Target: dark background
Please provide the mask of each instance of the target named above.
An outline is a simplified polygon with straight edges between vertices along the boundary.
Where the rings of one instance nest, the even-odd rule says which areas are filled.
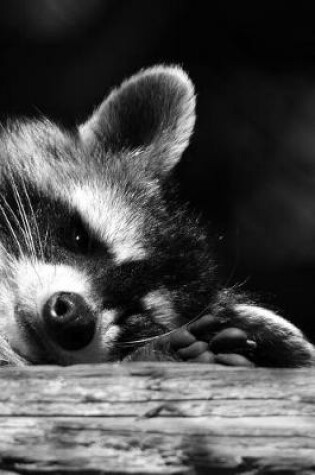
[[[224,1],[214,8],[209,2],[178,0],[160,1],[136,0],[2,0],[0,4],[0,108],[1,120],[18,115],[36,116],[44,114],[67,125],[79,123],[85,119],[108,91],[140,68],[157,63],[179,63],[189,72],[198,93],[198,118],[195,136],[177,171],[183,195],[204,215],[214,236],[215,246],[222,259],[222,269],[227,284],[241,284],[263,296],[263,300],[303,328],[308,335],[315,340],[314,296],[315,254],[315,8],[300,5],[276,7],[231,5]]]

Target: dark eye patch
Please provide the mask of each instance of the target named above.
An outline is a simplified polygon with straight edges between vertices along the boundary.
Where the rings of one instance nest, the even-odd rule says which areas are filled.
[[[59,233],[59,237],[63,239],[63,245],[70,251],[74,253],[84,255],[91,254],[104,247],[93,234],[82,220],[79,215],[73,213],[69,218],[67,225],[62,227]]]
[[[60,199],[48,195],[32,186],[16,179],[12,182],[8,178],[0,198],[1,209],[0,216],[0,230],[8,236],[8,241],[13,240],[15,249],[19,252],[19,247],[15,241],[19,240],[21,249],[26,253],[35,251],[37,256],[49,259],[62,255],[63,260],[69,251],[73,256],[80,255],[92,255],[99,252],[109,254],[107,246],[99,240],[78,212]],[[32,251],[28,238],[31,233]]]

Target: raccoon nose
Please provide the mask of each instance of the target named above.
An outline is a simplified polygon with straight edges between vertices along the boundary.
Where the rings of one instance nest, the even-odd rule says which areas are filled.
[[[72,351],[82,349],[90,343],[95,333],[96,321],[95,316],[85,301],[80,295],[73,293],[57,292],[48,299],[43,308],[43,319],[47,330],[54,341],[63,349]]]

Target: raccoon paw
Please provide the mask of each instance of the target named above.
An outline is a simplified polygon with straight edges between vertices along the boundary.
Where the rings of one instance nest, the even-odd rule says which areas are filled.
[[[311,366],[315,364],[315,348],[304,336],[301,331],[289,322],[273,312],[254,305],[239,304],[218,315],[205,315],[189,325],[185,337],[177,336],[177,345],[181,344],[186,347],[178,350],[179,356],[186,360],[196,359],[195,348],[212,354],[213,362],[227,365],[240,366],[287,367],[296,367]],[[201,356],[199,352],[197,359]],[[202,342],[206,343],[207,347]]]
[[[213,327],[216,321],[211,315],[205,315],[185,328],[174,333],[171,338],[171,346],[181,360],[191,362],[220,364],[232,366],[253,366],[253,363],[248,358],[249,354],[255,346],[255,342],[249,341],[245,332],[236,328],[227,328],[217,333],[211,340],[211,334],[213,337]]]
[[[307,340],[299,329],[289,322],[273,312],[254,305],[239,304],[217,316],[205,315],[193,322],[184,330],[174,333],[171,342],[172,347],[181,360],[189,361],[216,363],[233,366],[289,367],[296,367],[311,366],[315,364],[315,347]]]
[[[228,318],[229,323],[233,321],[236,327],[241,329],[246,332],[250,341],[252,340],[257,344],[251,355],[252,360],[257,366],[272,367],[298,367],[313,366],[315,363],[315,347],[308,341],[300,330],[291,323],[273,312],[258,306],[246,304],[238,304],[233,307],[231,315]]]

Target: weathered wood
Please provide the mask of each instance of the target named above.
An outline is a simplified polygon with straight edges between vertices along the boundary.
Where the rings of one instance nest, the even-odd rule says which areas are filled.
[[[252,475],[265,473],[290,474],[315,474],[315,370],[232,369],[213,366],[176,363],[132,363],[124,365],[81,366],[65,368],[47,367],[3,368],[0,375],[0,473],[55,474],[72,473],[105,474],[228,474],[232,473]]]

